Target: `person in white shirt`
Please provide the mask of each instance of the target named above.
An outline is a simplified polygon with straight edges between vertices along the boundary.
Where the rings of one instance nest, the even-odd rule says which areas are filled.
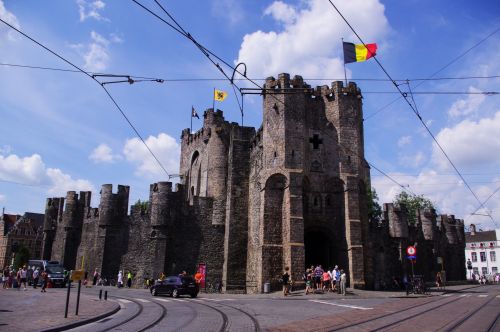
[[[344,271],[345,270],[341,270],[340,282],[341,290],[342,295],[346,296],[346,275]]]

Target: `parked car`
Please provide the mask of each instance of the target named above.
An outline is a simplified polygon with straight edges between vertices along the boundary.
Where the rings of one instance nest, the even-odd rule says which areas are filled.
[[[198,295],[199,288],[195,281],[192,277],[171,276],[162,281],[157,280],[150,290],[153,296],[163,295],[167,295],[178,298],[181,295],[188,295],[194,298]]]
[[[55,287],[65,287],[66,283],[63,266],[59,264],[50,264],[46,266],[46,271],[48,275],[48,277],[54,288]]]

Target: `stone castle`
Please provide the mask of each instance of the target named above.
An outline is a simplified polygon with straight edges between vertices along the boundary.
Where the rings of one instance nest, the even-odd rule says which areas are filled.
[[[180,182],[173,191],[171,182],[160,182],[150,185],[149,204],[133,205],[128,215],[129,186],[118,186],[117,194],[112,192],[112,185],[102,185],[99,208],[90,208],[91,192],[68,192],[66,198],[48,198],[44,226],[43,258],[62,261],[66,268],[79,268],[83,260],[85,269],[92,271],[95,267],[105,276],[115,276],[120,269],[132,271],[135,275],[134,283],[141,284],[146,277],[156,277],[161,273],[176,274],[183,270],[194,273],[198,263],[207,263],[207,281],[222,281],[225,291],[255,293],[262,292],[264,283],[270,282],[273,289],[279,287],[279,280],[285,266],[290,267],[293,280],[300,281],[306,266],[321,264],[325,267],[340,266],[347,271],[349,285],[360,288],[377,288],[408,271],[409,267],[404,253],[407,245],[418,243],[419,257],[416,268],[431,278],[437,269],[437,257],[443,257],[448,278],[465,279],[465,259],[457,252],[464,247],[463,222],[447,216],[437,217],[433,211],[421,211],[416,225],[408,225],[404,206],[385,205],[385,218],[379,222],[369,222],[367,191],[370,187],[369,167],[364,157],[362,99],[361,90],[352,82],[345,88],[341,81],[313,89],[298,75],[291,79],[288,74],[280,74],[278,78],[267,78],[263,90],[263,124],[258,130],[225,121],[222,111],[209,109],[204,113],[203,127],[193,134],[186,128],[181,135]]]

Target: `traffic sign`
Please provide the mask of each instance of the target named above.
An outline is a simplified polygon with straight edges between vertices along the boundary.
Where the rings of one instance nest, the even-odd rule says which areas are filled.
[[[70,280],[75,281],[83,280],[84,278],[84,271],[82,270],[71,270]]]
[[[415,247],[413,246],[408,246],[406,251],[409,257],[410,256],[416,256],[417,251]]]

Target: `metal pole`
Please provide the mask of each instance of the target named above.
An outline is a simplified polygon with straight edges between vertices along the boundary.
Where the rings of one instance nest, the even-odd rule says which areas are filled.
[[[65,310],[65,314],[64,318],[67,318],[68,314],[68,308],[70,295],[71,283],[71,278],[68,283],[67,295],[66,299]]]
[[[79,306],[80,297],[81,287],[81,280],[79,280],[78,283],[77,301],[76,306],[76,310],[75,315],[78,316]]]
[[[346,71],[345,60],[344,58],[343,68],[344,66],[345,81],[345,86],[347,89],[347,84],[348,86]],[[342,42],[342,50],[343,48],[343,40],[344,42],[343,38],[341,38]]]

